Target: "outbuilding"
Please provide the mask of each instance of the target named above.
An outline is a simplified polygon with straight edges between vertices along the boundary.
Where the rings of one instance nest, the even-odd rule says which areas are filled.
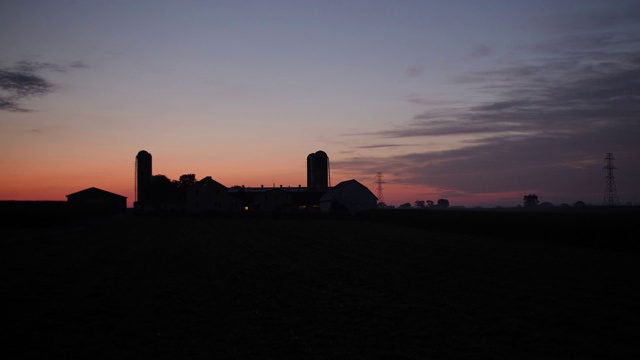
[[[210,176],[208,176],[197,182],[187,189],[186,196],[186,207],[187,211],[192,213],[213,212],[237,212],[241,211],[241,202],[237,199],[229,195],[228,188],[216,181]]]
[[[330,188],[320,200],[320,207],[323,212],[328,212],[332,210],[346,210],[352,215],[368,210],[375,209],[377,205],[377,198],[366,186],[353,179],[339,183],[334,187]]]
[[[108,212],[117,213],[126,211],[127,205],[127,197],[120,195],[94,187],[92,187],[67,195],[67,202],[71,208],[75,209],[91,211]]]
[[[274,188],[258,194],[254,197],[254,201],[251,207],[253,210],[263,212],[288,212],[293,210],[293,196],[291,192],[286,191],[281,188]]]

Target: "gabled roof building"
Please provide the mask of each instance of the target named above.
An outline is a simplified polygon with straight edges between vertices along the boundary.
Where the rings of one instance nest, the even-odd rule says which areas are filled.
[[[95,187],[91,187],[68,195],[66,195],[68,204],[73,207],[86,209],[113,212],[122,212],[126,211],[126,202],[127,198],[124,196],[109,192]]]
[[[374,209],[377,207],[377,198],[366,186],[353,179],[339,183],[334,187],[329,189],[319,201],[319,206],[323,212],[328,212],[334,210],[347,210],[352,216],[363,211]]]
[[[189,187],[186,192],[186,210],[191,213],[214,212],[238,212],[242,210],[242,203],[236,198],[229,195],[229,188],[212,179],[211,176],[207,176]]]

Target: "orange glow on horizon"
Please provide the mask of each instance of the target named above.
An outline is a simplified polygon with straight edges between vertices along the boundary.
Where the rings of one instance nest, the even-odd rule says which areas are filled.
[[[9,160],[0,164],[0,169],[5,175],[0,180],[0,200],[49,200],[66,201],[66,195],[91,187],[95,187],[127,197],[128,206],[132,206],[135,199],[135,152],[124,154],[124,150],[117,153],[107,153],[100,163],[91,160],[91,156],[83,156],[76,158],[63,157],[58,154],[33,154],[31,162],[23,163]],[[242,160],[230,157],[187,157],[183,159],[180,155],[166,151],[148,152],[152,153],[152,174],[157,175],[162,174],[173,180],[177,180],[182,174],[195,174],[198,180],[208,176],[228,187],[237,185],[251,187],[306,187],[306,152],[301,156],[296,152],[284,157],[262,155]],[[423,185],[394,184],[391,176],[384,185],[384,203],[397,206],[407,202],[412,204],[417,200],[429,200],[436,201],[443,197],[450,201],[451,206],[467,206],[504,204],[510,206],[519,204],[522,194],[514,192],[477,194],[460,194],[456,196],[441,195],[448,191]],[[331,185],[336,186],[339,182],[353,179],[357,180],[376,194],[376,185],[373,176],[365,177],[340,169],[331,169]]]

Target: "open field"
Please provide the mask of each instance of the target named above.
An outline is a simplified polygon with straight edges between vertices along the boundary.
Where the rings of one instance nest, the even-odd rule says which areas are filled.
[[[90,359],[140,358],[239,358],[370,359],[374,358],[441,359],[639,358],[637,343],[640,321],[639,251],[626,240],[616,246],[602,246],[602,241],[584,243],[570,238],[571,231],[559,230],[543,236],[503,231],[498,234],[477,230],[454,231],[466,225],[451,213],[430,213],[440,222],[453,221],[456,227],[419,226],[388,217],[370,220],[150,217],[125,216],[73,226],[34,229],[2,228],[0,259],[2,270],[2,322],[8,351],[24,358],[49,358],[75,355]]]

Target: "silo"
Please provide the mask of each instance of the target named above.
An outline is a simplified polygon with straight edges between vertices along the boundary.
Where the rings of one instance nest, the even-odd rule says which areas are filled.
[[[313,166],[314,153],[312,153],[307,156],[307,188],[311,190],[313,183],[313,174],[312,170]]]
[[[136,155],[135,184],[135,201],[141,204],[147,204],[149,201],[149,192],[152,179],[152,158],[151,154],[144,150],[142,150]]]
[[[307,158],[307,187],[311,190],[327,190],[329,183],[329,160],[327,154],[323,151],[320,150],[315,153],[309,154]]]

